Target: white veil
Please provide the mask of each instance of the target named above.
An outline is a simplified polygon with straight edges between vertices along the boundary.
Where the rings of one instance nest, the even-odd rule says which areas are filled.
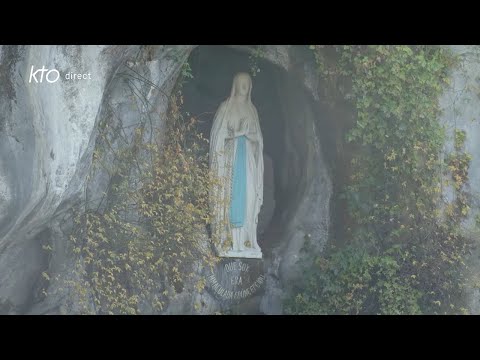
[[[214,227],[219,224],[225,224],[228,228],[229,220],[229,214],[230,188],[231,162],[233,161],[233,147],[228,147],[225,140],[228,136],[227,121],[226,115],[229,113],[236,89],[236,84],[240,76],[244,76],[247,73],[239,73],[234,77],[230,97],[221,104],[215,115],[211,131],[210,142],[210,168],[213,173],[220,178],[222,182],[221,191],[215,193],[211,206],[214,211]],[[255,213],[255,222],[258,223],[258,216],[260,208],[263,203],[263,175],[264,171],[263,152],[263,140],[257,111],[251,100],[252,81],[249,75],[247,74],[250,80],[246,103],[253,122],[250,126],[254,125],[258,145],[256,149],[256,186],[255,190],[256,194]]]

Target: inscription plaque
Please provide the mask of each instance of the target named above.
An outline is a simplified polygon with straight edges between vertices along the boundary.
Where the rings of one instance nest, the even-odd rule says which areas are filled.
[[[258,294],[264,289],[265,278],[262,260],[252,259],[233,259],[225,258],[218,263],[214,270],[207,274],[207,290],[216,298],[225,302],[232,302],[236,303]]]

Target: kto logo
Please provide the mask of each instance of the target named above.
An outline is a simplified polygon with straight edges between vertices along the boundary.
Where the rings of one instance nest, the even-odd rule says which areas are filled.
[[[41,69],[37,69],[34,73],[34,65],[33,67],[32,65],[30,74],[29,83],[31,83],[33,78],[35,83],[42,83],[43,81],[44,75],[45,73],[45,78],[47,82],[51,83],[55,83],[60,78],[60,74],[58,70],[55,69],[49,70],[44,66],[43,65]],[[39,77],[39,79],[37,78],[37,74]],[[40,72],[40,76],[38,73]]]

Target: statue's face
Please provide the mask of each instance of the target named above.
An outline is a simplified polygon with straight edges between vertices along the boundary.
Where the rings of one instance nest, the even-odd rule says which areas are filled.
[[[250,78],[246,75],[242,75],[238,77],[236,83],[236,94],[243,96],[247,96],[249,91],[250,85]]]

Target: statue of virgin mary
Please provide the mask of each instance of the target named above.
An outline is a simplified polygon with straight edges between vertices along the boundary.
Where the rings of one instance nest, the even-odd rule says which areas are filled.
[[[255,258],[262,258],[262,253],[257,241],[257,226],[259,212],[263,202],[263,177],[264,173],[263,150],[263,140],[257,111],[251,100],[252,81],[250,76],[246,73],[239,73],[234,78],[230,97],[221,104],[215,115],[210,137],[210,168],[218,181],[211,192],[212,226],[212,235],[219,256],[224,257]]]

